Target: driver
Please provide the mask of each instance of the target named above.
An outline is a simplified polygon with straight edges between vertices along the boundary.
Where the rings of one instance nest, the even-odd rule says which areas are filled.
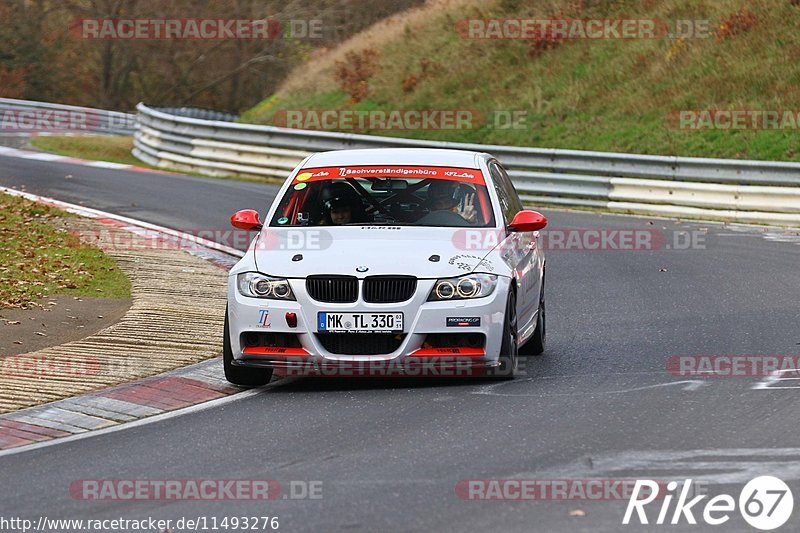
[[[326,185],[323,189],[320,196],[322,216],[320,222],[321,225],[342,225],[354,222],[359,222],[363,221],[364,215],[363,203],[358,194],[350,184],[340,182]]]
[[[475,193],[471,192],[465,194],[462,185],[457,182],[448,180],[434,180],[429,184],[427,194],[426,205],[432,212],[439,211],[449,211],[459,215],[470,223],[474,223],[477,219],[477,213],[474,205]]]

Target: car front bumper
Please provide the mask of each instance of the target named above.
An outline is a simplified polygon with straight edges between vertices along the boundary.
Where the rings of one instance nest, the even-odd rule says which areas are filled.
[[[399,303],[368,303],[360,299],[353,303],[342,304],[324,303],[313,300],[306,291],[304,278],[289,280],[297,301],[252,298],[241,295],[236,288],[235,276],[230,276],[228,288],[229,331],[234,365],[275,369],[285,375],[432,375],[470,375],[498,365],[510,278],[500,276],[494,293],[482,298],[436,302],[426,301],[436,280],[418,280],[416,292],[410,301]],[[353,355],[327,350],[319,335],[341,335],[336,333],[318,333],[316,314],[320,312],[370,312],[404,313],[404,327],[397,347],[389,352],[372,355]],[[254,346],[251,340],[264,333],[273,334],[287,334],[296,340],[294,346]],[[427,341],[437,334],[445,334],[446,338],[481,339],[479,343],[471,342],[469,346],[442,346],[440,342],[433,346]],[[457,325],[455,318],[469,318],[470,325]],[[290,325],[293,321],[286,315],[294,313],[297,325]]]

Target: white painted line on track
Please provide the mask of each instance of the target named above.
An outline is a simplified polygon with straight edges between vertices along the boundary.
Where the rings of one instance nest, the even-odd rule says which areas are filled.
[[[45,161],[56,161],[65,159],[65,156],[55,154],[45,153],[33,153],[31,154],[24,154],[19,156],[20,158],[36,160]]]
[[[777,386],[774,384],[796,381],[800,381],[800,377],[797,377],[799,371],[796,369],[786,369],[782,370],[778,370],[765,377],[760,381],[754,384],[751,388],[753,390],[800,390],[800,382],[793,386]],[[793,372],[793,377],[783,377],[781,374]]]
[[[571,479],[600,478],[617,479],[622,478],[659,479],[665,482],[672,480],[680,481],[691,478],[710,484],[743,484],[758,476],[773,475],[787,481],[800,479],[800,448],[768,448],[765,442],[765,447],[753,448],[722,448],[671,450],[660,449],[626,450],[591,453],[591,465],[581,461],[573,461],[545,469],[530,471],[513,472],[503,477],[526,479]]]
[[[97,167],[101,168],[114,169],[128,169],[132,166],[127,164],[108,162],[102,161],[95,161],[86,164],[86,166]]]
[[[518,380],[506,381],[484,385],[469,394],[502,397],[526,397],[549,396],[590,396],[614,394],[623,394],[658,388],[668,387],[678,385],[684,385],[681,390],[688,391],[695,391],[708,384],[703,380],[686,380],[660,383],[625,389],[617,390],[586,392],[554,393],[550,392],[522,393],[504,393],[495,391],[500,387],[525,382],[532,382],[538,379],[552,379],[555,377],[543,377],[539,378],[530,378],[523,380]]]

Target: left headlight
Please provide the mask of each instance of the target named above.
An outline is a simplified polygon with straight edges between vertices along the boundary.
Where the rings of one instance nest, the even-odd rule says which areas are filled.
[[[252,272],[241,273],[237,277],[237,286],[240,294],[248,297],[274,299],[281,300],[296,300],[287,279],[268,276],[260,273]]]
[[[429,296],[428,301],[445,301],[478,298],[488,296],[493,293],[497,285],[498,276],[493,274],[471,274],[460,277],[443,279],[437,280]]]

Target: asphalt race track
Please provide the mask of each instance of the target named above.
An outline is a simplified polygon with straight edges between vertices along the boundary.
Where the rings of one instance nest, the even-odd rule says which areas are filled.
[[[627,500],[573,501],[465,501],[455,492],[458,481],[511,478],[549,480],[691,479],[705,484],[710,494],[729,493],[736,499],[744,483],[759,475],[777,475],[800,497],[800,433],[797,429],[800,388],[763,386],[763,376],[700,378],[675,376],[666,370],[670,356],[800,355],[800,233],[720,225],[543,209],[551,231],[572,228],[651,231],[665,239],[658,250],[547,250],[548,342],[546,356],[525,361],[525,373],[513,382],[441,379],[391,380],[285,380],[231,403],[116,432],[0,458],[1,492],[0,514],[34,518],[147,518],[277,516],[284,531],[640,531],[643,525],[621,526]],[[0,156],[0,184],[182,230],[227,229],[230,214],[241,208],[265,210],[278,187],[244,182],[102,169]],[[273,501],[89,501],[70,496],[71,483],[88,479],[274,479],[287,488],[294,481],[322,481],[321,499],[279,498]],[[688,526],[685,520],[669,531],[752,531],[736,512],[725,526]],[[674,249],[683,232],[702,237],[702,244],[687,250]],[[655,503],[647,511],[652,523],[659,511]],[[649,526],[655,532],[668,526]]]

